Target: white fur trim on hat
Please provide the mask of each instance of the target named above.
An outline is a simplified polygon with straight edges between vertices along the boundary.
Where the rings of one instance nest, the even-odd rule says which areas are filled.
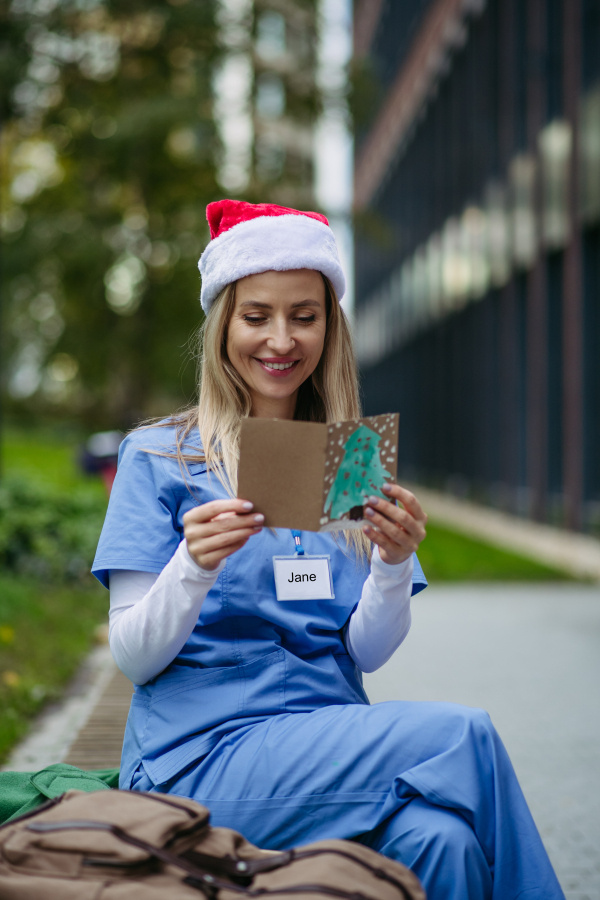
[[[319,271],[330,280],[340,301],[345,291],[345,280],[332,230],[322,222],[307,216],[290,214],[278,216],[263,216],[239,223],[210,241],[203,253],[198,264],[202,278],[201,305],[206,314],[216,297],[225,286],[246,276],[272,270],[281,271],[306,268]]]

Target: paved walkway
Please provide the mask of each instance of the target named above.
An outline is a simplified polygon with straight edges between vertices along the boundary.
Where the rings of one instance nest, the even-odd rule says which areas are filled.
[[[132,695],[132,683],[115,666],[115,671],[83,727],[76,736],[65,757],[65,762],[83,769],[116,768],[120,766],[123,737]]]
[[[575,585],[525,586],[505,585],[430,587],[413,602],[413,627],[402,648],[383,668],[364,679],[372,703],[394,699],[455,701],[488,710],[508,749],[523,788],[568,900],[600,900],[600,588]]]

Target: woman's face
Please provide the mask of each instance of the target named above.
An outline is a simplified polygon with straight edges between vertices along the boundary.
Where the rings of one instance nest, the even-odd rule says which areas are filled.
[[[319,272],[306,269],[279,272],[272,271],[248,276],[237,281],[235,307],[228,327],[227,350],[229,359],[248,387],[252,398],[252,412],[254,416],[293,418],[298,389],[316,368],[323,350],[326,330],[326,303],[324,282]]]

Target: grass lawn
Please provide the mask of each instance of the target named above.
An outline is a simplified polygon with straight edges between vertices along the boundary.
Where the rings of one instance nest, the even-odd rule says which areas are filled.
[[[480,542],[436,524],[430,521],[427,526],[427,535],[418,552],[419,559],[429,582],[466,581],[530,581],[573,580],[569,574],[508,551]]]
[[[85,475],[77,465],[78,441],[76,437],[67,438],[56,431],[16,429],[8,426],[3,434],[2,451],[2,471],[7,474],[13,474],[60,490],[69,491],[76,488],[85,490],[99,497],[105,497],[104,485],[99,477]]]
[[[107,617],[108,593],[91,579],[85,586],[49,586],[36,579],[0,575],[0,762],[4,759],[11,746],[26,732],[29,719],[50,699],[56,699],[64,686],[93,644],[95,628]]]

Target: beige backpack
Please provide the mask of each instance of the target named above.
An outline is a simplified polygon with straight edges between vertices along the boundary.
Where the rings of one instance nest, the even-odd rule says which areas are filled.
[[[295,898],[299,900],[324,900],[331,897],[346,900],[425,900],[425,894],[417,878],[405,867],[357,843],[339,840],[323,841],[285,852],[259,850],[234,830],[209,826],[209,810],[193,801],[170,795],[112,790],[89,793],[72,790],[0,828],[0,900],[199,900],[245,900],[249,898]]]

